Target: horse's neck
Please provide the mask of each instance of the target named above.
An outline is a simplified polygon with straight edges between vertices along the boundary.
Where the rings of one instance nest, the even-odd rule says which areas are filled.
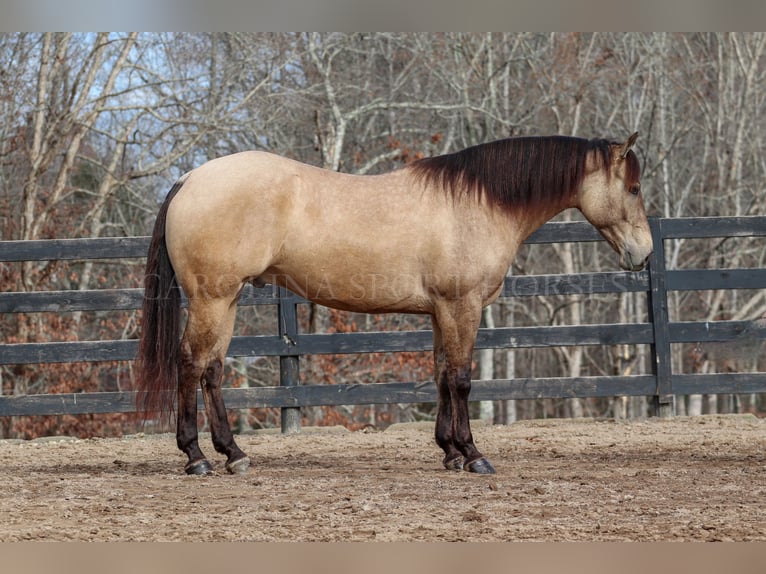
[[[546,223],[560,214],[578,206],[565,202],[560,205],[550,205],[533,209],[522,210],[513,216],[514,222],[514,226],[521,230],[523,237],[522,242]]]

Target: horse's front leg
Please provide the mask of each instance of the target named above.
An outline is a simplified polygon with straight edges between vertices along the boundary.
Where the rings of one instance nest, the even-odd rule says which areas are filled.
[[[435,427],[435,438],[437,443],[445,452],[443,463],[446,469],[458,471],[463,470],[464,460],[462,453],[456,448],[453,436],[452,417],[452,403],[446,367],[446,358],[440,328],[434,317],[433,324],[434,350],[434,372],[437,389],[437,415]]]
[[[495,470],[491,463],[480,453],[474,443],[470,427],[468,398],[471,387],[471,362],[469,358],[468,362],[454,368],[450,368],[448,360],[447,377],[452,405],[452,424],[454,445],[464,456],[464,470],[481,474],[495,474]]]
[[[464,302],[442,305],[434,318],[436,376],[439,406],[436,428],[436,440],[445,452],[444,464],[446,468],[457,470],[461,468],[468,471],[483,474],[494,474],[495,470],[491,463],[484,457],[475,445],[471,432],[468,402],[471,386],[471,367],[473,348],[481,314],[481,306]]]

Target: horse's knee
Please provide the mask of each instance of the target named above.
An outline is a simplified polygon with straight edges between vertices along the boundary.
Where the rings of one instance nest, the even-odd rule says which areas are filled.
[[[204,371],[202,379],[202,385],[207,388],[213,390],[219,388],[221,384],[223,367],[221,359],[216,358],[208,364]]]
[[[469,363],[469,366],[456,368],[454,376],[454,387],[457,394],[461,399],[467,398],[468,395],[471,389],[471,367]]]
[[[470,377],[466,378],[458,378],[455,383],[455,389],[459,397],[466,397],[469,395],[471,388],[471,381]]]

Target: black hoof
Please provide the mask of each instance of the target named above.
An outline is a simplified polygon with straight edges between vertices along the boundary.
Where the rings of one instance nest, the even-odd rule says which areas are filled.
[[[227,462],[226,469],[229,473],[234,474],[245,474],[248,470],[250,466],[250,459],[247,456],[231,462]]]
[[[185,472],[190,475],[205,475],[213,473],[213,468],[211,464],[205,459],[201,459],[196,461],[190,462],[185,466]]]
[[[479,474],[496,474],[496,471],[489,461],[483,457],[466,464],[465,468],[467,471]]]
[[[462,456],[458,456],[448,460],[446,458],[443,462],[444,467],[448,470],[455,471],[462,471],[464,467],[464,460]]]

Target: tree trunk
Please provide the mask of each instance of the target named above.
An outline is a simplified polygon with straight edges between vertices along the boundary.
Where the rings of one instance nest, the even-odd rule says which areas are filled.
[[[483,349],[479,351],[479,380],[490,380],[494,378],[494,349]],[[480,401],[479,407],[480,411],[479,416],[481,420],[488,424],[493,424],[495,416],[495,406],[493,401]],[[495,323],[492,311],[492,304],[483,309],[482,316],[482,322],[484,327],[490,329],[495,329]]]

